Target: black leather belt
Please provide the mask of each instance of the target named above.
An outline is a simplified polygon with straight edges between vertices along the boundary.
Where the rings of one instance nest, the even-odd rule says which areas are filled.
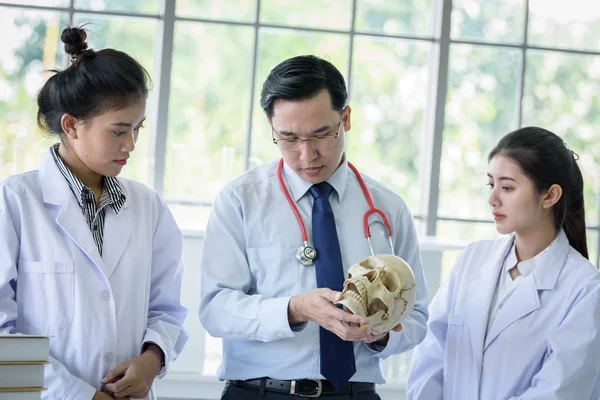
[[[326,395],[346,394],[354,392],[375,392],[375,384],[362,382],[349,382],[339,390],[329,382],[325,380],[306,379],[290,380],[278,380],[267,378],[259,378],[248,380],[233,380],[228,382],[234,385],[260,389],[264,385],[265,390],[296,395],[302,397],[318,397]]]

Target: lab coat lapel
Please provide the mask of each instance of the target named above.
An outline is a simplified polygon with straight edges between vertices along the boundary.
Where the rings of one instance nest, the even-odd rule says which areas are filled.
[[[78,203],[74,196],[69,196],[56,218],[56,222],[79,248],[85,253],[98,268],[104,270],[104,264],[92,235]]]
[[[492,255],[489,262],[479,270],[481,275],[471,282],[469,286],[468,317],[468,321],[471,340],[472,350],[479,367],[482,365],[483,347],[488,321],[489,310],[495,290],[500,270],[506,255],[512,243],[512,236],[505,239]]]
[[[129,202],[127,200],[117,215],[112,208],[107,208],[105,217],[104,236],[103,253],[102,257],[104,261],[106,270],[107,277],[110,277],[114,271],[126,248],[132,234],[134,227],[134,223],[129,206]]]
[[[55,206],[61,207],[56,218],[56,223],[70,238],[89,258],[96,266],[102,270],[104,269],[104,264],[90,230],[81,209],[66,180],[58,168],[51,154],[49,149],[41,163],[39,171],[40,185],[45,203]]]
[[[496,337],[510,325],[519,319],[526,316],[540,307],[539,291],[544,290],[553,290],[563,267],[570,248],[569,243],[564,231],[560,230],[555,241],[542,253],[535,257],[536,266],[532,273],[524,279],[507,300],[503,307],[499,310],[495,319],[491,326],[486,338],[484,351],[493,342]]]
[[[494,340],[501,332],[514,322],[536,310],[540,307],[540,304],[537,286],[533,274],[525,278],[508,298],[502,308],[498,310],[495,318],[491,325],[485,341],[484,351]]]

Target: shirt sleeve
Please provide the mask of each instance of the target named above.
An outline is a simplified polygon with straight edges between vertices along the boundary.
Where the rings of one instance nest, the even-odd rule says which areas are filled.
[[[408,317],[401,321],[402,325],[402,330],[398,332],[389,331],[389,340],[386,346],[380,351],[376,351],[380,348],[370,347],[374,356],[384,359],[392,355],[405,352],[413,348],[422,341],[425,336],[427,330],[426,325],[428,317],[428,292],[424,276],[417,234],[414,225],[413,217],[407,207],[404,205],[403,209],[396,218],[393,233],[393,241],[395,254],[405,260],[411,268],[415,277],[416,285],[416,295],[414,308],[412,312]]]
[[[246,254],[246,248],[244,216],[240,202],[231,192],[224,190],[215,199],[206,230],[201,259],[201,296],[199,315],[203,326],[211,336],[235,340],[257,340],[266,342],[294,336],[288,320],[288,305],[290,297],[271,298],[256,294],[248,295],[252,278]],[[303,326],[298,326],[295,330],[301,330]]]
[[[181,232],[168,208],[161,202],[162,211],[159,220],[153,239],[152,266],[148,318],[143,343],[154,343],[164,352],[164,366],[158,377],[162,377],[172,363],[181,352],[188,338],[187,334],[183,327],[183,323],[187,314],[187,310],[181,303],[182,268],[183,270],[182,253],[183,240]]]

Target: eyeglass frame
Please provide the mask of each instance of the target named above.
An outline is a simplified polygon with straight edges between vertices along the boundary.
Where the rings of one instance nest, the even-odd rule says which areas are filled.
[[[299,144],[298,150],[289,150],[292,151],[300,151],[302,142],[308,142],[313,149],[319,148],[313,144],[315,139],[322,139],[326,137],[332,137],[335,141],[339,137],[340,129],[342,125],[343,119],[343,113],[338,124],[338,128],[335,135],[328,134],[317,136],[315,136],[305,139],[296,138],[290,139],[283,138],[279,139],[275,139],[274,135],[277,134],[279,135],[271,124],[272,135],[273,134],[272,140],[273,144],[278,145],[279,142]]]

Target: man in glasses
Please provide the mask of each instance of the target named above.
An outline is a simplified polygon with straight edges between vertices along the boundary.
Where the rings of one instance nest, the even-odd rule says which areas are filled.
[[[199,313],[203,325],[210,334],[223,339],[223,360],[218,373],[219,379],[228,381],[221,399],[276,399],[323,396],[330,400],[367,400],[379,398],[375,391],[375,384],[384,382],[379,360],[411,349],[421,341],[426,333],[427,297],[418,244],[411,214],[402,199],[378,182],[365,177],[366,191],[362,190],[358,178],[348,166],[345,151],[347,133],[351,127],[351,108],[347,104],[347,90],[342,74],[329,62],[314,56],[298,56],[282,62],[271,71],[262,88],[261,101],[274,142],[283,159],[257,167],[229,183],[216,197],[207,227],[201,262],[201,301]],[[350,267],[371,254],[363,231],[363,216],[367,208],[367,192],[387,216],[392,228],[392,249],[378,246],[376,253],[394,253],[406,260],[413,270],[417,284],[416,304],[410,316],[389,332],[371,336],[371,328],[363,318],[341,309],[335,305]]]

